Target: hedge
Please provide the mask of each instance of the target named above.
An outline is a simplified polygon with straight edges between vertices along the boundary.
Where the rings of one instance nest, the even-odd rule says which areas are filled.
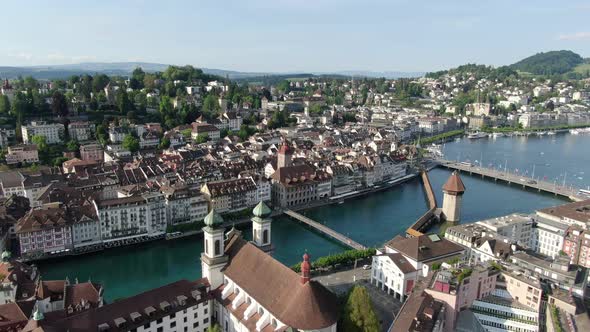
[[[440,140],[442,140],[456,136],[463,135],[465,131],[463,130],[455,130],[447,132],[441,134],[430,137],[420,139],[420,144],[427,144],[436,142]]]
[[[314,270],[333,267],[339,264],[350,264],[355,262],[355,260],[369,258],[375,255],[375,249],[373,248],[362,250],[349,250],[336,254],[320,257],[312,262],[311,265],[312,270]],[[301,263],[297,263],[290,268],[296,272],[300,272]]]

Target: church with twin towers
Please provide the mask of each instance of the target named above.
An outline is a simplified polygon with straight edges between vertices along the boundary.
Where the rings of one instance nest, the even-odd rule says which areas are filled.
[[[335,332],[339,315],[339,307],[337,297],[318,282],[310,279],[311,270],[310,255],[305,252],[301,265],[301,273],[298,274],[272,257],[273,247],[271,232],[272,221],[271,217],[272,211],[264,202],[260,202],[253,210],[252,225],[252,241],[245,240],[240,230],[233,228],[226,232],[223,219],[215,210],[211,210],[204,220],[204,250],[201,255],[202,277],[207,279],[210,284],[212,297],[211,318],[219,323],[223,331],[285,331],[289,330]]]

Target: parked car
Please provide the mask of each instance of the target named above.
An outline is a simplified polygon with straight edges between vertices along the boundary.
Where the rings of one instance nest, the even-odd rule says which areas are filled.
[[[364,265],[362,268],[365,270],[367,270],[371,269],[371,265]]]

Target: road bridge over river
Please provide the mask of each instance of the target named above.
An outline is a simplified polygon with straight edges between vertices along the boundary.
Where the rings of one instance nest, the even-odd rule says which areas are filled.
[[[441,159],[434,160],[438,163],[439,167],[443,167],[474,175],[472,174],[479,175],[483,178],[488,178],[496,181],[500,180],[508,183],[509,184],[516,184],[524,188],[528,188],[557,195],[566,197],[573,201],[580,201],[588,199],[579,193],[579,189],[560,185],[556,182],[550,182],[530,177],[523,174],[513,173],[505,170],[482,167],[469,163],[465,163]]]

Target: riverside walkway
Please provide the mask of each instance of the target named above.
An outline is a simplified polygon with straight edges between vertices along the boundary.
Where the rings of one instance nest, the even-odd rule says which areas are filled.
[[[367,249],[367,247],[335,231],[330,228],[303,215],[291,210],[284,210],[285,214],[301,222],[306,224],[324,234],[354,249],[361,250]]]
[[[573,201],[580,201],[588,199],[579,194],[579,189],[571,187],[561,186],[556,183],[536,179],[517,173],[511,173],[506,171],[483,167],[468,163],[463,163],[441,159],[436,159],[436,161],[440,167],[456,170],[466,173],[479,175],[483,178],[493,179],[495,181],[501,180],[511,184],[513,183],[523,187],[554,194],[555,195],[563,196]]]

